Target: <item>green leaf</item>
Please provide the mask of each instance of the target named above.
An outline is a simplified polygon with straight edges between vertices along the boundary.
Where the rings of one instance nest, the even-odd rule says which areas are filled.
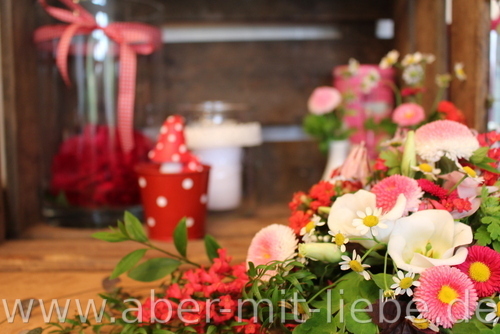
[[[93,234],[92,233],[92,237],[103,241],[112,242],[120,242],[129,240],[128,238],[119,232],[97,232]]]
[[[184,217],[178,224],[175,229],[173,235],[174,241],[174,245],[181,256],[186,257],[187,253],[187,244],[188,240],[187,235],[187,231],[186,218]]]
[[[386,283],[389,288],[392,283],[393,285],[393,282],[392,275],[381,273],[372,276],[373,280],[378,287],[383,290],[387,289],[386,288]]]
[[[400,167],[402,158],[402,154],[398,151],[392,150],[385,150],[380,153],[380,158],[384,160],[384,162],[385,166],[389,168]]]
[[[480,168],[496,174],[500,174],[500,171],[493,167],[487,163],[478,163],[474,165]]]
[[[479,227],[479,229],[475,232],[474,237],[477,241],[479,245],[484,246],[489,245],[492,241],[492,240],[489,233],[488,232],[486,226],[482,225],[484,226]]]
[[[474,151],[472,156],[470,158],[470,162],[472,162],[474,164],[478,164],[484,162],[485,158],[487,158],[488,150],[489,152],[489,147],[481,147]]]
[[[181,264],[180,261],[168,258],[153,258],[142,263],[136,267],[129,271],[128,276],[133,279],[138,281],[145,282],[151,282],[162,278],[170,274],[176,270],[179,266]]]
[[[346,326],[349,332],[359,334],[374,334],[378,333],[378,328],[372,321],[371,317],[363,309],[369,306],[363,302],[359,302],[354,309],[352,306],[353,304],[346,305],[345,309],[344,307],[346,318]]]
[[[213,237],[209,235],[206,235],[204,239],[205,247],[208,258],[213,262],[213,259],[218,257],[219,256],[217,250],[221,248],[221,247]]]
[[[128,271],[134,267],[142,258],[145,254],[147,250],[148,249],[138,249],[128,254],[121,259],[116,266],[113,271],[109,279],[113,279]]]
[[[160,329],[153,329],[152,334],[176,334],[173,332],[168,330]]]
[[[217,330],[217,327],[213,325],[210,325],[207,330],[206,333],[207,334],[215,334]]]
[[[332,319],[331,315],[328,315],[326,309],[320,309],[319,312],[314,312],[310,318],[302,324],[296,327],[293,332],[295,334],[330,334],[335,332],[335,328],[332,328]]]
[[[139,220],[132,214],[130,212],[126,211],[124,215],[124,219],[125,225],[126,230],[131,239],[137,241],[141,242],[145,242],[149,240],[148,239],[145,232],[143,227]]]

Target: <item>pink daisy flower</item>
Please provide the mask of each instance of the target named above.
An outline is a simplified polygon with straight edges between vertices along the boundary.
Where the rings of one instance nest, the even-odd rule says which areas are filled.
[[[424,125],[415,131],[415,145],[417,154],[425,160],[435,162],[441,159],[441,157],[446,156],[452,160],[456,161],[461,158],[467,159],[471,157],[474,151],[479,148],[479,143],[477,139],[468,127],[458,122],[447,120],[438,120]]]
[[[423,121],[425,118],[425,113],[423,108],[419,105],[415,103],[403,103],[394,110],[392,117],[393,122],[399,126],[404,127],[416,125]]]
[[[309,98],[308,103],[308,107],[309,111],[313,114],[320,115],[328,113],[332,111],[339,106],[342,100],[341,93],[336,89],[332,87],[326,86],[322,86],[315,89]]]
[[[487,297],[500,290],[500,253],[488,247],[476,245],[468,248],[468,255],[465,262],[455,267],[466,274],[472,281],[479,297]]]
[[[255,266],[266,264],[272,261],[283,261],[292,258],[296,250],[298,242],[293,229],[285,225],[273,224],[262,229],[256,234],[252,240],[249,248],[246,263],[251,262],[255,264]]]
[[[426,269],[419,278],[420,286],[415,289],[414,298],[417,308],[424,318],[432,322],[445,328],[451,328],[456,321],[464,319],[470,319],[474,312],[477,305],[478,297],[473,283],[466,275],[456,268],[445,266],[437,266]]]
[[[370,191],[376,195],[376,206],[382,208],[384,212],[391,210],[395,205],[400,194],[404,194],[407,200],[404,215],[407,215],[409,211],[417,211],[421,201],[420,199],[424,194],[416,180],[402,175],[393,175],[384,179],[375,185]]]

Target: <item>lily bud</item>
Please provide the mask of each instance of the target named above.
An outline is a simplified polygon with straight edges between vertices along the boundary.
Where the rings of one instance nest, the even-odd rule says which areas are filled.
[[[299,244],[299,256],[308,258],[314,260],[322,261],[332,263],[338,263],[341,259],[342,252],[340,250],[338,246],[332,243],[306,243],[304,244]]]
[[[410,130],[407,134],[406,141],[405,140],[403,155],[401,165],[401,171],[402,175],[412,178],[414,177],[415,171],[410,167],[416,166],[417,162],[415,144],[415,136],[414,138],[415,132]]]

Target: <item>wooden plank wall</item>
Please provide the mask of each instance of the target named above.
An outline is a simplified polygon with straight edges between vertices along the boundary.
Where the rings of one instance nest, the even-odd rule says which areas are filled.
[[[490,8],[490,0],[478,0],[474,1],[462,0],[453,0],[453,22],[451,26],[450,43],[451,64],[460,62],[464,64],[464,69],[467,74],[467,80],[463,82],[453,82],[450,88],[450,96],[452,101],[465,113],[467,120],[469,126],[473,127],[479,131],[485,131],[487,123],[487,104],[489,74],[488,70],[489,62]]]
[[[164,44],[161,78],[164,88],[157,94],[159,108],[155,110],[158,120],[171,113],[176,112],[178,104],[209,99],[220,99],[247,103],[255,113],[255,119],[265,125],[299,125],[306,112],[306,101],[312,90],[319,85],[330,85],[332,68],[347,62],[350,57],[355,57],[362,63],[375,63],[388,51],[393,48],[393,40],[378,40],[375,35],[376,19],[392,17],[393,0],[356,0],[352,1],[336,0],[237,0],[195,0],[175,1],[163,1],[167,8],[162,23],[205,24],[209,23],[226,24],[325,24],[335,26],[343,37],[337,40],[318,41],[239,42],[221,43]],[[32,42],[32,34],[38,22],[47,22],[47,17],[32,0],[0,0],[3,80],[5,95],[8,183],[7,198],[9,219],[8,236],[16,237],[29,224],[39,219],[39,141],[37,113],[36,51]],[[306,190],[319,179],[324,165],[324,159],[317,150],[314,142],[268,143],[258,149],[258,196],[260,204],[288,200],[293,191]]]
[[[38,177],[40,142],[38,133],[37,102],[36,69],[36,52],[32,40],[32,36],[36,23],[35,7],[32,0],[1,0],[0,5],[0,28],[2,48],[2,70],[3,98],[7,168],[6,174],[7,180],[6,204],[7,220],[7,236],[14,237],[19,235],[24,228],[30,224],[39,220]]]

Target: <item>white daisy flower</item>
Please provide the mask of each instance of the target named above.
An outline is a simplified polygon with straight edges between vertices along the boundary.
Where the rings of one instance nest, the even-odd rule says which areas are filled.
[[[345,261],[340,262],[339,265],[341,266],[341,270],[348,270],[350,269],[364,277],[365,280],[370,280],[370,274],[364,269],[370,267],[370,265],[364,264],[361,263],[361,258],[360,256],[356,254],[356,250],[354,250],[352,254],[352,259],[349,257],[345,255],[341,256],[341,259]]]
[[[437,180],[437,176],[441,173],[441,170],[436,168],[432,165],[427,163],[422,163],[417,166],[411,166],[411,167],[414,171],[418,171],[422,173],[426,176],[427,176],[433,180]]]
[[[420,286],[420,282],[414,279],[415,277],[415,273],[407,272],[406,275],[400,270],[397,272],[397,276],[393,276],[393,280],[395,283],[390,286],[391,289],[395,289],[395,295],[402,295],[406,294],[411,297],[413,294],[411,287],[416,286],[414,287]]]
[[[423,61],[424,59],[425,63],[430,64],[434,62],[436,58],[433,54],[423,54]]]
[[[365,212],[361,211],[357,211],[356,213],[359,218],[354,219],[352,223],[360,233],[364,235],[371,231],[374,237],[378,235],[378,229],[380,228],[384,229],[388,227],[381,219],[382,213],[382,208],[376,208],[366,207]]]
[[[450,81],[451,83],[452,78],[450,74],[447,73],[445,74],[436,75],[435,81],[437,86],[441,88],[445,88],[449,87]]]
[[[416,328],[426,330],[424,329],[429,329],[435,332],[439,332],[439,327],[434,324],[428,320],[423,318],[421,314],[417,317],[411,316],[406,316],[406,319],[410,320],[412,323]]]
[[[485,320],[488,322],[492,322],[494,326],[495,325],[499,322],[500,318],[500,302],[496,303],[495,303],[490,302],[485,304],[493,309],[493,311],[489,313],[485,316]]]
[[[454,68],[454,72],[456,77],[461,81],[465,81],[467,77],[467,76],[464,70],[464,64],[462,63],[455,63]]]
[[[423,55],[419,52],[417,52],[413,54],[407,54],[403,59],[401,63],[404,67],[406,67],[412,65],[419,64],[423,59]]]
[[[392,50],[384,57],[382,59],[379,65],[380,68],[382,69],[386,69],[392,67],[397,61],[399,57],[399,52],[396,50]]]
[[[349,241],[349,239],[343,234],[338,231],[335,233],[331,231],[327,232],[332,236],[332,242],[336,244],[339,248],[342,253],[346,252],[346,246],[345,246]]]
[[[362,92],[366,94],[370,93],[370,91],[376,87],[380,80],[380,74],[377,70],[373,69],[368,72],[368,73],[363,79],[361,84]]]
[[[353,76],[357,74],[359,69],[360,64],[359,63],[356,59],[352,58],[350,58],[348,62],[348,66],[347,71],[349,75]]]
[[[316,242],[318,239],[316,235],[315,236],[316,228],[316,227],[326,225],[324,224],[326,223],[321,221],[321,217],[317,215],[313,215],[309,223],[308,223],[303,227],[301,229],[299,233],[303,238],[305,242]]]
[[[410,65],[405,68],[403,72],[402,77],[406,84],[409,85],[414,85],[419,83],[423,80],[424,72],[422,65],[418,64],[413,64],[415,65]]]
[[[484,177],[478,176],[475,170],[472,168],[468,166],[461,166],[457,161],[457,167],[458,167],[460,172],[464,173],[466,175],[471,179],[478,183],[478,184],[482,184],[484,181]]]

